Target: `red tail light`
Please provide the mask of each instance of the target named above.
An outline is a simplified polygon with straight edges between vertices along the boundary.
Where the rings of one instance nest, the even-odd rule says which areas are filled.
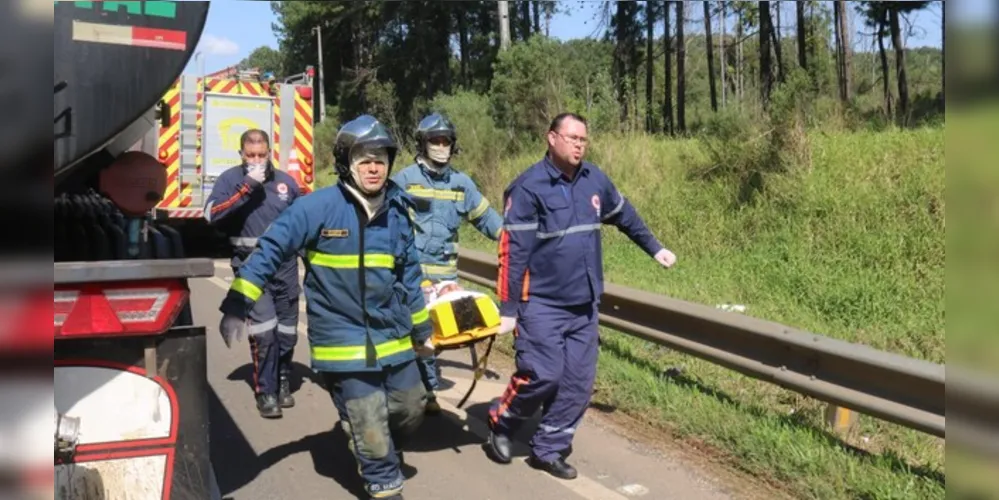
[[[163,333],[170,328],[187,302],[189,292],[183,281],[175,280],[126,282],[57,286],[54,291],[54,334],[56,338],[143,335]]]

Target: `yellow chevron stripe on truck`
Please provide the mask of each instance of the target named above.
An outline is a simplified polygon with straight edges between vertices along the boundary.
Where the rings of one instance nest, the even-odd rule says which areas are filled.
[[[299,180],[306,192],[313,192],[315,187],[313,143],[313,108],[311,96],[312,92],[312,87],[298,87],[295,92],[294,133],[293,147],[300,165]]]
[[[165,93],[163,99],[169,107],[170,115],[170,125],[159,130],[158,145],[158,159],[167,167],[167,183],[163,199],[158,205],[159,208],[165,208],[178,207],[180,199],[180,182],[179,178],[180,158],[179,152],[180,146],[179,138],[180,126],[180,92],[181,82],[179,78]]]

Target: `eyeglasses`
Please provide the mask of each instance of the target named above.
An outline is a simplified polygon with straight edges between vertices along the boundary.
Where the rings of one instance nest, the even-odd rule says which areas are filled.
[[[562,137],[565,141],[571,143],[569,144],[584,146],[588,144],[588,137],[568,136],[564,135],[560,133],[556,132],[556,135]]]

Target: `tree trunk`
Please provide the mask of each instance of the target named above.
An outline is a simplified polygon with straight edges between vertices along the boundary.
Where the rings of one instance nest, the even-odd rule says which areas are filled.
[[[771,34],[772,28],[770,24],[771,20],[769,10],[770,2],[766,1],[758,1],[759,9],[759,48],[760,70],[760,81],[761,103],[764,110],[768,110],[772,89],[773,82],[771,52],[771,42],[772,38]]]
[[[540,25],[540,15],[541,1],[532,1],[533,9],[533,32],[536,34],[541,32]]]
[[[680,134],[686,134],[685,117],[685,95],[686,91],[685,78],[685,60],[686,56],[684,28],[686,16],[685,18],[684,0],[676,3],[677,9],[677,128]]]
[[[467,10],[463,9],[459,9],[457,14],[458,18],[459,41],[460,59],[460,69],[462,85],[467,89],[471,87],[469,71],[469,37],[467,21]]]
[[[807,48],[806,20],[804,7],[805,6],[804,2],[798,1],[795,4],[796,14],[797,46],[799,66],[807,71],[808,67],[807,61],[808,61],[806,48]]]
[[[904,124],[908,122],[909,98],[906,69],[905,54],[901,33],[900,22],[900,16],[898,8],[889,6],[888,11],[892,41],[894,48],[896,59],[897,85],[898,87],[898,109],[901,121]]]
[[[878,21],[876,38],[878,46],[882,70],[883,89],[885,109],[886,116],[890,119],[893,114],[892,107],[892,97],[890,85],[890,72],[888,60],[884,42],[884,34],[886,22],[884,19]]]
[[[629,88],[631,95],[631,107],[634,111],[633,116],[634,128],[640,128],[640,121],[638,87],[638,74],[641,63],[641,59],[638,50],[639,37],[640,29],[637,23],[637,18],[638,6],[637,2],[628,2],[627,28],[628,38],[628,64],[630,80]]]
[[[840,3],[836,1],[833,6],[834,20],[833,19],[834,37],[834,49],[837,83],[837,87],[840,100],[845,103],[846,102],[843,66],[842,36],[841,31],[841,21],[842,11]]]
[[[736,34],[737,43],[736,50],[736,73],[737,97],[741,107],[744,97],[744,51],[743,47],[744,27],[744,14],[740,8],[738,15]]]
[[[710,7],[710,1],[702,1],[704,13],[704,22],[706,37],[706,49],[707,57],[710,94],[710,99],[712,111],[717,112],[718,108],[717,90],[716,83],[714,65],[714,50],[712,34]]]
[[[528,40],[531,35],[531,1],[523,0],[519,3],[521,8],[519,16],[521,29],[523,40]]]
[[[727,34],[726,17],[727,13],[726,8],[725,1],[720,1],[720,14],[719,18],[720,28],[719,48],[720,60],[721,92],[721,99],[722,107],[726,107],[727,103],[727,89],[728,83],[727,72],[728,56],[726,48],[726,40]]]
[[[782,49],[780,39],[779,29],[774,26],[773,19],[771,15],[772,11],[768,10],[767,15],[769,16],[768,23],[771,41],[776,58],[777,72],[777,78],[782,84],[785,80],[786,74],[782,53]]]
[[[453,77],[450,64],[451,58],[451,17],[449,11],[444,5],[439,5],[436,18],[437,22],[438,49],[440,69],[443,77],[443,91],[449,95],[452,91],[452,81]],[[434,89],[436,95],[438,89]],[[378,42],[374,41],[373,45]]]
[[[842,52],[844,83],[844,98],[847,103],[852,99],[852,52],[848,6],[846,0],[837,0],[840,10],[840,30],[841,42],[840,44]]]
[[[784,63],[782,56],[781,46],[781,42],[783,38],[783,29],[781,11],[781,2],[776,0],[772,2],[771,14],[774,20],[773,39],[774,46],[777,57],[778,67],[780,68],[779,73],[783,73]]]
[[[674,134],[673,104],[672,89],[672,64],[673,52],[670,19],[670,1],[663,1],[664,25],[664,35],[663,39],[664,49],[664,101],[663,105],[664,125],[664,132],[670,135]]]
[[[625,23],[627,6],[626,2],[618,2],[616,6],[615,40],[614,57],[614,69],[613,74],[617,85],[617,96],[620,109],[620,118],[622,124],[627,124],[629,115],[629,95],[627,87],[628,73],[626,65],[627,61],[627,32],[625,28]]]
[[[654,66],[653,67],[654,47],[654,26],[655,18],[654,3],[650,0],[646,2],[646,108],[646,133],[654,133],[653,106]]]

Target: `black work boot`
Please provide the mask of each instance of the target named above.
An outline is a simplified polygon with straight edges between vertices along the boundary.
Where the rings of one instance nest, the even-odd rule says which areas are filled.
[[[275,394],[258,394],[256,397],[257,407],[260,414],[263,418],[278,418],[282,417],[282,411]]]
[[[295,400],[291,393],[290,380],[286,375],[282,375],[279,380],[279,386],[278,399],[281,408],[291,408],[295,406]]]
[[[561,457],[549,462],[542,461],[532,454],[526,462],[533,468],[544,471],[555,477],[568,480],[574,479],[578,476],[576,469],[570,465]]]
[[[440,414],[442,410],[440,405],[437,400],[436,396],[433,392],[429,392],[427,402],[425,406],[425,414],[435,416]]]
[[[511,455],[512,443],[509,437],[504,435],[491,432],[485,446],[487,454],[494,461],[504,464],[510,463],[511,459]]]

